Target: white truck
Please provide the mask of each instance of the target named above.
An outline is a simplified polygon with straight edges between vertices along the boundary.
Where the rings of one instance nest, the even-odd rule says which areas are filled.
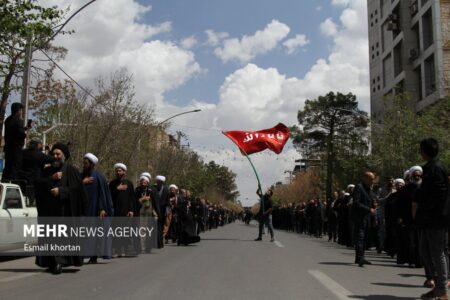
[[[24,196],[19,185],[8,183],[0,183],[0,254],[5,255],[4,252],[24,247],[24,242],[28,243],[31,241],[24,239],[23,228],[24,224],[37,224],[37,211],[36,207],[30,205],[28,198]]]

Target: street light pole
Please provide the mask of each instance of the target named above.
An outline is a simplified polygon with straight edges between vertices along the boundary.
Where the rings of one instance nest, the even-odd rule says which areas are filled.
[[[160,126],[170,120],[174,118],[182,115],[192,113],[199,112],[202,110],[200,109],[196,109],[194,110],[188,111],[180,113],[179,113],[168,118],[158,123],[158,126]]]
[[[201,112],[201,109],[196,109],[194,110],[188,111],[179,113],[171,116],[158,123],[157,122],[156,128],[157,126],[156,139],[157,149],[159,148],[158,144],[159,144],[158,138],[159,140],[159,132],[158,128],[162,125],[170,120],[179,116],[191,113]],[[139,138],[139,145],[140,145],[141,138]],[[138,149],[138,151],[140,151],[140,147]],[[156,167],[155,168],[156,170]]]

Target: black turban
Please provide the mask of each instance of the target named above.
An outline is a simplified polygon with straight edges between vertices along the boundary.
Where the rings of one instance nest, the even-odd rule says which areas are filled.
[[[57,143],[55,144],[54,144],[51,151],[53,152],[56,148],[57,149],[61,150],[64,154],[66,160],[70,158],[70,152],[68,146],[62,143]]]

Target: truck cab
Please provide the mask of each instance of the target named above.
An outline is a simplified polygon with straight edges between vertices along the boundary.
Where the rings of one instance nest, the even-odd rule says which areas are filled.
[[[10,183],[0,183],[0,252],[16,249],[23,246],[24,242],[29,242],[29,240],[25,240],[23,233],[23,225],[28,223],[28,225],[37,223],[37,208],[29,204],[28,197],[24,196],[19,185]]]

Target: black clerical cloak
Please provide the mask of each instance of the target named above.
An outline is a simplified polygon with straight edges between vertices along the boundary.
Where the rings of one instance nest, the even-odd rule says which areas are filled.
[[[67,163],[54,163],[53,166],[46,168],[43,173],[43,177],[39,178],[36,182],[36,202],[38,213],[38,217],[80,217],[84,214],[87,201],[87,195],[83,185],[79,171],[73,166]],[[51,267],[57,263],[67,266],[75,265],[80,267],[83,263],[83,257],[79,256],[36,256],[36,265],[43,267]],[[62,176],[61,180],[53,180],[52,175],[57,172],[62,172]],[[51,189],[59,187],[59,195],[55,197],[50,193]]]

